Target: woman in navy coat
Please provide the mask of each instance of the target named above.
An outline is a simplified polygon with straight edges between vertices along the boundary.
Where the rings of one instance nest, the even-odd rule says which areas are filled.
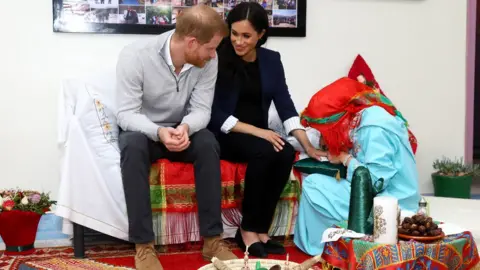
[[[217,136],[220,145],[222,159],[238,162],[248,163],[245,179],[245,189],[242,207],[242,223],[235,237],[236,241],[244,251],[247,245],[252,256],[266,257],[268,253],[277,254],[285,253],[284,246],[269,239],[268,233],[278,200],[289,178],[295,155],[293,147],[278,134],[268,128],[268,112],[271,102],[273,101],[287,133],[296,137],[310,157],[319,159],[324,153],[314,148],[307,138],[304,128],[300,124],[299,117],[289,93],[285,80],[284,69],[278,52],[259,47],[266,42],[269,28],[267,12],[257,2],[242,2],[232,9],[226,19],[231,33],[218,48],[219,67],[211,120],[209,127]]]

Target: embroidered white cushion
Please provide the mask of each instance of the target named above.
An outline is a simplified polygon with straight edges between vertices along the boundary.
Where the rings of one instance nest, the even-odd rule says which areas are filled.
[[[64,84],[63,92],[69,93],[68,101],[63,101],[65,113],[68,117],[61,117],[62,142],[61,147],[65,153],[62,159],[62,170],[56,214],[68,220],[114,237],[126,240],[128,239],[128,221],[120,165],[120,153],[118,145],[118,136],[119,130],[116,124],[114,103],[115,76],[102,76],[99,72],[95,78],[69,80],[69,84]],[[69,227],[65,225],[63,232],[70,234]]]
[[[319,149],[320,139],[321,135],[319,131],[313,128],[309,127],[306,128],[306,133],[309,140],[314,148]],[[296,151],[300,152],[304,152],[304,150],[300,143],[298,141],[294,136],[288,136],[287,140],[293,147]]]
[[[83,89],[78,89],[80,90],[77,97],[76,115],[84,132],[93,152],[99,157],[109,159],[105,162],[114,161],[114,165],[118,165],[120,154],[118,143],[119,128],[116,123],[115,112],[111,101],[103,96],[101,90],[94,86],[86,83]]]
[[[275,106],[273,102],[272,101],[268,114],[268,128],[272,130],[281,135],[282,138],[287,139],[288,135],[286,133],[284,128],[283,123],[280,118]]]
[[[280,118],[275,106],[272,101],[268,114],[268,127],[279,134],[293,146],[295,150],[299,152],[303,152],[304,150],[302,146],[294,136],[288,136],[285,131],[283,123]],[[320,132],[312,128],[306,128],[307,137],[314,147],[318,149],[320,141]]]

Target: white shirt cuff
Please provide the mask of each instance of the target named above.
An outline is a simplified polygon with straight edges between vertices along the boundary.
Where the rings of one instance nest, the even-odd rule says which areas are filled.
[[[300,119],[298,116],[294,116],[284,121],[283,123],[285,130],[286,134],[289,135],[291,131],[298,129],[305,130],[305,129],[300,123]]]
[[[221,128],[221,132],[228,134],[235,125],[237,124],[238,120],[237,118],[233,116],[229,116],[226,120],[222,125]]]

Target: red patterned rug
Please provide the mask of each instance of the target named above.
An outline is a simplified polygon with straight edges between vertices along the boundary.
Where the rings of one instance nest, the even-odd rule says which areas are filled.
[[[41,269],[46,270],[74,269],[79,270],[103,270],[126,269],[134,269],[134,250],[132,245],[104,245],[86,248],[86,259],[77,259],[73,258],[73,248],[45,248],[37,249],[34,254],[26,256],[6,256],[4,255],[0,257],[0,269],[25,270]],[[207,264],[202,258],[200,244],[160,247],[159,250],[159,257],[165,270],[191,270],[196,269]],[[290,260],[296,262],[302,262],[310,257],[302,252],[290,243],[286,243],[286,247]],[[243,256],[241,251],[236,247],[232,247],[233,252],[239,257]],[[272,259],[285,259],[285,256],[268,256]]]

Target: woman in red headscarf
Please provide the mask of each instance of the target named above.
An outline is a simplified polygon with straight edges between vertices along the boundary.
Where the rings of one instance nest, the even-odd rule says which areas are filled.
[[[303,125],[317,129],[321,134],[322,140],[328,151],[328,158],[331,163],[343,163],[347,168],[346,178],[338,180],[333,177],[321,174],[312,174],[305,178],[302,184],[302,192],[296,226],[294,240],[297,246],[305,252],[312,255],[322,254],[323,248],[321,241],[323,232],[334,224],[347,220],[348,216],[352,177],[356,168],[360,166],[366,167],[370,172],[373,183],[383,177],[383,188],[377,196],[390,196],[398,198],[399,208],[410,211],[416,211],[420,197],[418,189],[418,177],[412,145],[416,145],[416,141],[411,139],[413,135],[407,128],[407,123],[400,113],[386,96],[364,84],[348,78],[342,78],[329,85],[315,94],[301,117]]]

